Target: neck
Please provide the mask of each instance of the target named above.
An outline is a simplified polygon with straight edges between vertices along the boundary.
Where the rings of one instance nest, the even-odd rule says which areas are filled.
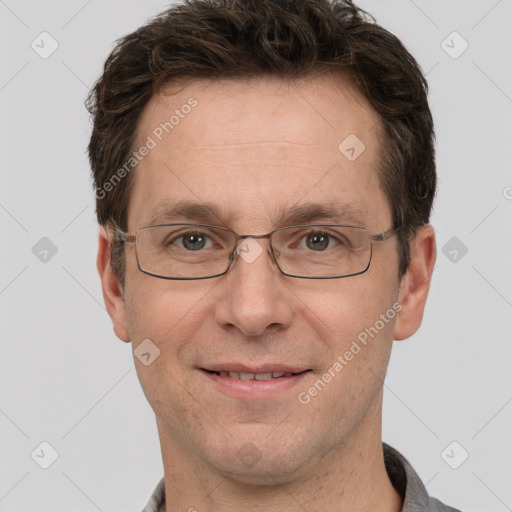
[[[166,504],[162,511],[167,512],[187,511],[192,512],[237,512],[242,509],[254,512],[302,512],[306,510],[313,512],[338,512],[342,511],[359,512],[370,510],[377,512],[399,512],[402,507],[402,499],[389,480],[384,463],[381,438],[381,417],[379,409],[369,421],[371,435],[361,436],[360,431],[334,450],[312,462],[302,473],[282,481],[275,479],[275,483],[259,485],[240,482],[229,475],[218,473],[202,461],[191,457],[168,433],[158,421],[165,476]]]

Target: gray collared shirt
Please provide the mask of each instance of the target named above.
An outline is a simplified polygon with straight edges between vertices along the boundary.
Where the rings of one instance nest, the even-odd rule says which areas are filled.
[[[383,442],[384,457],[387,473],[394,487],[401,495],[404,501],[402,511],[400,512],[460,512],[460,510],[447,506],[443,504],[435,498],[429,497],[425,487],[417,474],[405,458],[396,450]],[[159,512],[159,510],[165,500],[165,483],[163,477],[158,484],[145,508],[141,512]]]

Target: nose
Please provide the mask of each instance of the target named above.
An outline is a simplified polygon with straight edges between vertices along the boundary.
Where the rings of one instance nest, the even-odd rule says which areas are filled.
[[[283,279],[291,279],[282,275],[273,258],[268,240],[257,240],[253,238],[248,238],[239,244],[231,267],[223,279],[222,297],[218,302],[216,308],[216,321],[223,328],[229,327],[236,328],[246,336],[256,337],[264,335],[266,331],[275,331],[287,328],[291,324],[292,314],[291,294]]]

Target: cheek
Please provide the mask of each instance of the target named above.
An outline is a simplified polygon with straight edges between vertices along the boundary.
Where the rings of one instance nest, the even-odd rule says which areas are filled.
[[[161,407],[175,411],[180,410],[182,404],[189,402],[185,390],[187,386],[187,373],[194,360],[194,344],[190,341],[199,338],[197,333],[205,321],[205,314],[210,305],[208,301],[210,287],[203,286],[201,290],[193,284],[185,282],[173,282],[146,276],[139,272],[140,276],[136,276],[130,281],[126,291],[126,307],[136,371],[147,399],[156,411]],[[148,344],[149,339],[150,364],[145,364],[144,359],[137,357]]]
[[[339,350],[361,333],[375,324],[379,319],[381,314],[385,314],[393,305],[397,292],[390,285],[377,278],[377,273],[367,273],[343,279],[337,279],[320,281],[313,286],[309,282],[297,287],[294,291],[297,298],[297,315],[314,328],[319,338]],[[389,327],[387,322],[385,328],[381,328],[383,335],[389,335]]]
[[[128,283],[126,297],[126,308],[130,334],[134,351],[143,340],[148,339],[158,347],[161,357],[160,363],[165,360],[165,366],[177,374],[197,362],[197,345],[204,346],[206,341],[200,337],[208,336],[214,327],[213,323],[215,302],[213,290],[216,285],[215,281],[175,281],[158,279],[138,272]]]

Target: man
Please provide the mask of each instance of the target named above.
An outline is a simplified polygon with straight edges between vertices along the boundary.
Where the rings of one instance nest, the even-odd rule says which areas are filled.
[[[436,185],[432,120],[426,97],[426,81],[413,58],[396,38],[346,0],[194,0],[176,5],[118,43],[88,101],[95,120],[89,150],[95,185],[100,232],[97,264],[105,300],[117,337],[132,344],[138,377],[156,416],[165,474],[144,511],[383,511],[454,511],[428,495],[416,472],[398,452],[381,442],[383,383],[393,341],[410,337],[420,326],[436,255],[434,231],[428,222]]]

